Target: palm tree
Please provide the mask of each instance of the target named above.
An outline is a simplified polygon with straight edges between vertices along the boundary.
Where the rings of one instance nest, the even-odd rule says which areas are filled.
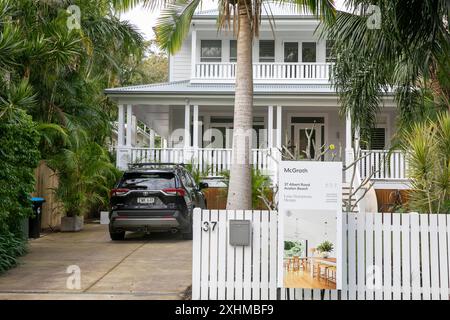
[[[317,15],[327,21],[332,21],[334,17],[334,8],[332,0],[280,0],[276,1],[260,0],[218,0],[217,5],[219,10],[218,23],[218,29],[232,29],[237,38],[237,65],[234,110],[233,157],[231,168],[227,205],[227,209],[252,209],[251,164],[251,133],[253,118],[253,102],[252,49],[253,39],[259,36],[259,27],[263,11],[267,12],[269,17],[273,19],[270,14],[269,2],[281,4],[290,4],[300,10],[309,9],[313,14]],[[203,0],[142,0],[141,2],[152,10],[163,8],[155,28],[156,38],[159,46],[172,54],[179,50],[189,31],[192,18],[197,8],[201,6]],[[125,5],[135,4],[140,1],[124,0]]]
[[[423,105],[428,102],[430,97],[434,100],[434,109],[440,109],[440,105],[450,111],[450,36],[448,23],[450,4],[447,0],[426,1],[420,0],[346,0],[346,4],[355,9],[351,12],[338,12],[335,24],[324,26],[323,33],[329,39],[334,39],[333,51],[336,58],[336,64],[334,70],[334,79],[336,88],[340,96],[341,112],[351,114],[353,122],[361,128],[361,133],[368,139],[369,131],[376,123],[376,116],[382,106],[382,97],[392,89],[401,114],[401,124],[411,123],[419,115],[428,116],[425,111],[430,109]],[[373,19],[379,23],[379,27],[369,24]],[[372,6],[377,6],[380,10],[374,11]]]

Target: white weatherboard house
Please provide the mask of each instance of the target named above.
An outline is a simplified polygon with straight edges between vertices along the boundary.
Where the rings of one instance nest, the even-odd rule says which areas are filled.
[[[197,12],[193,18],[190,32],[178,53],[170,56],[169,82],[165,83],[107,89],[105,93],[119,104],[118,128],[117,165],[125,169],[129,163],[144,162],[184,162],[195,161],[203,168],[210,167],[210,176],[219,176],[224,169],[229,169],[231,156],[234,97],[234,86],[236,66],[236,41],[231,31],[217,31],[217,10]],[[313,15],[297,13],[290,8],[271,5],[276,24],[273,31],[266,15],[262,21],[260,36],[253,45],[254,105],[254,128],[257,133],[254,139],[253,157],[255,166],[263,170],[276,170],[276,154],[283,145],[295,149],[306,150],[306,130],[314,129],[313,137],[318,151],[322,145],[336,145],[337,158],[350,162],[352,153],[351,120],[340,117],[338,95],[330,84],[330,73],[332,62],[330,55],[331,41],[321,39],[314,33],[319,22]],[[399,152],[388,153],[391,138],[395,131],[396,107],[392,97],[387,97],[372,136],[371,150],[362,150],[361,154],[372,153],[361,161],[359,172],[361,179],[368,176],[374,171],[375,188],[388,189],[407,189],[406,167],[403,155]],[[151,129],[147,148],[134,145],[133,130],[134,116]],[[162,136],[162,148],[155,148],[154,141],[155,134]],[[322,160],[330,158],[328,153]]]

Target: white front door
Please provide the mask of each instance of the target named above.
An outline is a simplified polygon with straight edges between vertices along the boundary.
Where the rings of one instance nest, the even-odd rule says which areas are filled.
[[[322,128],[323,124],[300,123],[292,124],[294,133],[294,138],[295,148],[296,152],[300,154],[301,157],[308,158],[308,156],[312,159],[317,158],[321,151],[322,143]],[[308,136],[310,136],[309,151],[307,150],[308,146]]]

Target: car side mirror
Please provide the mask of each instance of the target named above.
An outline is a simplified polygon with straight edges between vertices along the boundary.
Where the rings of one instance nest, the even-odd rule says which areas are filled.
[[[199,188],[200,190],[205,189],[207,189],[209,187],[208,183],[200,182],[199,184]]]

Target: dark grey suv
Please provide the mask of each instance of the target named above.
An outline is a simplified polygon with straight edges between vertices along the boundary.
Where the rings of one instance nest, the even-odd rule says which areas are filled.
[[[206,201],[202,189],[207,188],[208,184],[202,183],[197,185],[191,174],[182,165],[172,164],[137,164],[132,166],[123,175],[121,179],[111,191],[110,204],[110,218],[109,231],[112,240],[123,240],[127,231],[143,231],[147,233],[164,231],[181,232],[184,239],[192,239],[192,214],[194,208],[206,209]]]

